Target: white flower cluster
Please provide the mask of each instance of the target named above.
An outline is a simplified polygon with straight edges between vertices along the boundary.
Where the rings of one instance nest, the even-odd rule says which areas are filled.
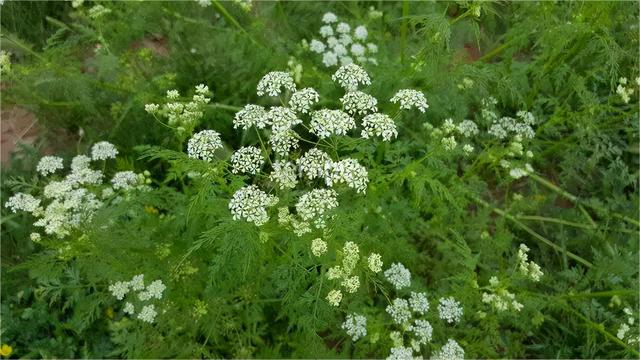
[[[281,89],[283,88],[289,91],[293,92],[296,90],[296,86],[294,80],[288,72],[277,71],[273,71],[265,75],[259,82],[257,86],[257,93],[260,97],[266,94],[273,97],[277,96],[281,94]]]
[[[322,21],[324,24],[320,29],[319,33],[323,40],[313,39],[308,44],[310,51],[322,55],[322,62],[327,67],[332,67],[338,65],[344,65],[355,62],[362,64],[367,63],[377,64],[377,60],[370,55],[377,53],[378,49],[377,45],[371,42],[366,43],[369,34],[367,28],[362,25],[356,27],[352,30],[350,25],[344,22],[338,22],[338,18],[335,14],[328,12],[323,15]]]
[[[376,253],[371,253],[368,258],[368,266],[371,271],[375,273],[380,273],[378,272],[382,271],[383,263],[381,259],[381,255]]]
[[[309,130],[320,138],[326,138],[332,135],[347,135],[347,132],[356,126],[355,121],[351,116],[339,110],[321,109],[323,110],[316,111],[312,113],[310,126],[312,130]]]
[[[301,90],[296,91],[291,97],[289,101],[289,105],[294,112],[301,113],[305,114],[310,112],[312,106],[319,101],[319,95],[315,89],[309,87]]]
[[[401,263],[393,263],[390,268],[385,271],[384,274],[385,278],[398,290],[409,286],[411,281],[411,274],[409,270],[404,267]]]
[[[326,211],[330,210],[338,206],[337,193],[332,189],[314,189],[301,196],[295,206],[297,213],[303,220],[308,221],[322,217]]]
[[[518,262],[518,268],[521,273],[535,282],[538,282],[543,275],[543,273],[539,265],[532,261],[528,261],[528,252],[530,249],[524,244],[520,244],[517,256]]]
[[[4,205],[13,212],[23,211],[31,213],[36,219],[32,225],[44,228],[44,233],[62,238],[70,234],[73,229],[77,229],[82,223],[90,220],[97,209],[101,207],[103,203],[98,198],[97,194],[116,189],[127,189],[141,182],[141,177],[131,172],[122,172],[114,174],[113,181],[113,188],[103,186],[103,171],[90,169],[91,161],[111,159],[116,156],[117,151],[113,145],[107,142],[99,142],[94,145],[91,150],[92,157],[84,155],[78,155],[72,159],[69,173],[60,180],[52,180],[43,186],[42,197],[37,198],[29,194],[17,193],[8,199]],[[46,156],[41,159],[37,167],[40,174],[47,175],[57,171],[63,169],[63,159],[53,156]],[[42,236],[38,233],[33,233],[30,238],[36,241],[40,241]],[[142,182],[146,181],[142,176]]]
[[[199,159],[210,162],[215,158],[214,155],[216,150],[223,147],[222,141],[219,133],[213,130],[204,130],[195,134],[189,139],[187,147],[187,153],[190,158]]]
[[[204,116],[204,112],[202,110],[203,106],[209,103],[211,98],[207,96],[211,96],[208,86],[202,84],[195,86],[195,93],[190,101],[184,102],[179,100],[181,94],[176,90],[168,90],[166,96],[168,102],[161,106],[153,103],[145,105],[145,111],[155,116],[159,115],[167,118],[167,124],[176,128],[180,131],[190,132]]]
[[[415,107],[420,111],[424,113],[429,107],[426,99],[423,93],[419,91],[412,89],[401,89],[389,100],[393,103],[400,103],[400,109],[410,109]]]
[[[439,350],[434,353],[431,358],[433,360],[464,360],[464,351],[456,341],[450,338],[445,345]]]
[[[138,313],[137,319],[149,323],[154,323],[157,312],[154,304],[147,303],[153,299],[161,300],[163,296],[164,290],[167,288],[161,280],[155,280],[145,287],[144,282],[144,274],[134,276],[131,281],[119,281],[110,285],[108,289],[115,298],[121,301],[125,299],[125,296],[131,292],[137,292],[137,296],[128,299],[131,300],[124,303],[123,313],[134,316],[136,307],[131,301],[142,307]]]
[[[336,82],[348,92],[355,91],[357,90],[359,85],[367,86],[371,84],[371,81],[369,76],[363,68],[357,65],[352,63],[353,64],[342,65],[332,76],[332,80]]]
[[[490,292],[483,292],[482,297],[482,302],[490,305],[499,312],[510,310],[521,311],[524,305],[515,300],[515,295],[506,289],[501,287],[497,277],[494,276],[489,279],[489,288]]]
[[[324,152],[316,148],[312,148],[297,160],[297,164],[301,175],[306,177],[307,179],[312,180],[318,178],[325,178],[328,173],[326,169],[332,161],[330,157]]]
[[[369,179],[368,178],[368,173],[365,167],[359,164],[357,160],[353,159],[345,159],[338,162],[327,163],[326,168],[328,170],[325,179],[326,184],[329,186],[339,183],[344,183],[351,188],[355,189],[359,193],[365,193]]]
[[[396,324],[401,325],[408,323],[411,318],[411,311],[409,307],[409,302],[406,300],[401,298],[397,298],[393,300],[392,304],[387,306],[386,311],[391,317]]]
[[[63,159],[59,157],[53,156],[45,156],[40,159],[37,165],[36,169],[41,175],[46,176],[64,168],[63,163]]]
[[[640,334],[636,333],[635,335],[630,332],[632,326],[635,330],[638,330],[635,317],[633,316],[633,312],[631,308],[625,307],[623,310],[627,318],[626,323],[622,323],[618,329],[616,336],[620,340],[625,341],[630,345],[635,345],[637,346],[640,342]]]
[[[106,141],[100,141],[92,146],[91,151],[91,156],[92,160],[100,160],[115,159],[118,153],[118,151],[114,145]]]
[[[447,298],[439,298],[438,311],[440,319],[444,320],[449,323],[459,322],[463,314],[463,309],[460,303],[452,297]]]
[[[275,161],[272,166],[272,171],[269,177],[270,180],[275,182],[280,189],[294,189],[298,182],[296,173],[296,169],[294,164],[288,161]]]
[[[378,136],[382,137],[384,141],[389,141],[393,138],[396,138],[398,134],[394,121],[386,114],[375,113],[365,116],[362,120],[362,125],[364,128],[361,133],[362,138],[368,138],[374,136]]]
[[[355,293],[360,286],[360,281],[359,276],[353,274],[360,258],[359,247],[354,243],[349,241],[344,244],[342,252],[342,265],[337,265],[330,268],[329,269],[326,275],[329,280],[341,280],[341,284],[345,289],[347,293]]]
[[[516,119],[509,117],[503,117],[494,121],[488,131],[489,134],[499,139],[504,139],[511,135],[515,136],[516,135],[526,139],[531,139],[535,137],[535,132],[532,127],[536,121],[532,113],[525,111],[518,111]]]
[[[232,172],[235,174],[242,173],[253,174],[257,174],[264,163],[264,159],[261,151],[259,148],[252,146],[242,147],[238,150],[232,154],[231,158]]]
[[[347,92],[340,100],[344,107],[345,111],[351,115],[365,115],[370,113],[374,113],[378,111],[377,104],[378,102],[376,98],[370,95],[360,91],[355,91]]]
[[[616,87],[616,92],[621,98],[625,104],[628,104],[630,100],[631,96],[634,92],[634,90],[631,86],[627,87],[628,81],[629,80],[625,77],[621,77],[618,82],[617,89]],[[640,78],[639,76],[636,80],[637,85],[640,86]]]
[[[321,239],[319,238],[315,238],[317,239],[312,240],[311,247],[312,254],[317,257],[319,257],[326,253],[328,248],[327,243]]]
[[[266,208],[273,206],[278,203],[278,198],[267,194],[261,190],[255,185],[248,185],[236,191],[229,203],[229,208],[234,220],[242,219],[253,223],[258,226],[260,226],[267,222],[269,219]]]
[[[342,326],[346,333],[351,337],[354,342],[363,337],[367,335],[366,324],[367,320],[365,316],[358,314],[348,314]]]
[[[234,129],[241,127],[246,130],[253,126],[262,129],[269,125],[270,125],[265,108],[261,106],[252,104],[248,104],[242,109],[236,113],[233,121]]]

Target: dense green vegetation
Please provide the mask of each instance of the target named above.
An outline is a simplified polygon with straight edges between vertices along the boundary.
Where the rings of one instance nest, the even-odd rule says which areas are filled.
[[[38,141],[19,145],[2,167],[2,236],[0,356],[22,358],[401,358],[640,358],[639,211],[640,140],[638,97],[640,92],[638,4],[631,2],[272,2],[268,1],[74,2],[6,1],[1,6],[1,98],[3,130],[11,121],[9,109],[23,108],[37,118]],[[318,149],[327,157],[317,164],[310,157]]]

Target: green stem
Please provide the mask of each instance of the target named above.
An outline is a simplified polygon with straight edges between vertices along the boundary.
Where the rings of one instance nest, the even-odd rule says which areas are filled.
[[[250,41],[256,45],[263,46],[255,40],[253,38],[240,24],[224,7],[219,0],[212,0],[212,3],[225,19],[240,30],[242,33],[248,37]]]
[[[401,62],[404,63],[405,61],[405,53],[407,41],[408,24],[409,8],[409,0],[403,0],[402,5],[402,20],[400,29],[401,55]]]
[[[536,221],[549,222],[561,224],[575,227],[587,229],[591,230],[595,229],[595,226],[565,220],[556,218],[545,217],[541,216],[534,216],[522,215],[515,218],[522,220],[529,220]]]
[[[494,207],[485,201],[477,197],[472,196],[474,200],[484,206],[490,208],[494,212],[500,215],[513,222],[528,233],[538,240],[551,247],[557,251],[561,252],[565,252],[567,256],[573,259],[589,268],[594,267],[592,263],[577,255],[564,249],[533,230],[513,216],[500,209]]]

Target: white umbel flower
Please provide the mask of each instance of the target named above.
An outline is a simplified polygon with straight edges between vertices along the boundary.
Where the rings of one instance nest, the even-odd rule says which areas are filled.
[[[317,257],[321,256],[327,252],[327,243],[321,239],[319,238],[315,238],[317,239],[312,240],[311,247],[312,254]]]
[[[410,89],[401,89],[389,100],[393,103],[400,103],[400,109],[410,109],[414,107],[423,113],[427,110],[429,106],[423,93],[416,90]]]
[[[150,305],[145,305],[140,311],[138,314],[137,318],[142,321],[145,322],[149,323],[153,323],[157,315],[157,311],[155,310],[155,306],[152,304],[148,304]]]
[[[23,211],[31,213],[37,210],[40,205],[40,200],[36,198],[29,194],[21,193],[16,193],[7,200],[5,207],[10,209],[11,211],[15,213],[19,211]]]
[[[327,171],[327,164],[333,163],[331,159],[325,152],[316,148],[313,148],[308,151],[301,157],[297,161],[297,165],[301,174],[310,180],[317,178],[325,178]]]
[[[283,130],[273,131],[269,140],[273,151],[277,154],[281,156],[287,156],[292,149],[298,148],[299,144],[299,140],[296,132],[291,129],[285,129]]]
[[[137,291],[144,290],[145,287],[144,282],[144,274],[138,274],[140,275],[135,275],[129,283],[128,283],[132,290]]]
[[[331,163],[327,165],[328,173],[325,179],[327,186],[332,186],[338,183],[344,183],[348,186],[354,189],[359,193],[363,193],[366,192],[368,181],[368,174],[366,168],[358,163],[358,161],[354,159],[345,159],[338,162]]]
[[[385,141],[389,141],[393,138],[396,138],[398,134],[394,121],[388,116],[385,114],[376,113],[365,116],[362,121],[362,125],[364,128],[361,133],[362,137],[367,139],[373,136],[380,136]]]
[[[129,287],[129,283],[127,282],[118,281],[117,283],[111,284],[108,288],[108,289],[114,297],[119,300],[122,300],[126,294],[130,291]]]
[[[247,221],[252,222],[259,227],[269,220],[266,208],[275,205],[278,201],[277,197],[267,194],[261,190],[255,185],[250,185],[242,188],[235,192],[229,203],[229,208],[235,220],[243,219]]]
[[[338,307],[342,299],[342,294],[340,290],[331,290],[328,294],[326,298],[329,303],[333,306]]]
[[[315,89],[309,87],[299,90],[294,93],[289,101],[289,105],[294,112],[303,113],[308,113],[313,105],[319,101],[319,95]]]
[[[325,25],[320,28],[319,32],[322,37],[332,37],[334,34],[333,28],[329,25]]]
[[[270,180],[276,182],[280,189],[293,189],[297,184],[296,168],[293,163],[286,161],[277,161],[273,163],[273,169],[269,177]]]
[[[364,46],[359,43],[355,43],[351,45],[350,51],[353,56],[357,57],[361,57],[365,55],[366,49]]]
[[[147,286],[145,291],[148,293],[150,298],[152,298],[161,299],[163,293],[166,288],[166,287],[161,280],[156,280]]]
[[[466,137],[470,137],[478,134],[479,132],[477,125],[471,120],[464,120],[457,125],[457,129],[462,135]]]
[[[287,130],[292,128],[296,125],[302,123],[302,120],[298,119],[294,111],[288,108],[277,106],[271,108],[267,114],[267,118],[272,126],[273,131],[282,131]]]
[[[71,182],[67,181],[52,181],[44,187],[43,192],[44,197],[47,198],[54,199],[61,198],[72,190],[73,190],[73,186]]]
[[[429,303],[426,297],[426,294],[422,293],[411,292],[409,300],[410,306],[413,311],[423,315],[427,313],[429,309]]]
[[[372,43],[368,43],[367,46],[368,51],[371,53],[377,53],[378,51],[378,46],[376,44]]]
[[[408,330],[413,332],[415,335],[417,345],[424,345],[431,341],[432,337],[433,329],[430,323],[426,320],[418,319],[413,324],[408,327]]]
[[[366,40],[367,36],[368,36],[368,32],[365,26],[361,25],[357,27],[356,27],[354,31],[354,37],[357,39],[362,40]]]
[[[323,64],[327,67],[331,67],[337,65],[338,63],[338,57],[335,52],[331,51],[330,51],[323,53],[323,58],[322,60]]]
[[[365,115],[369,113],[375,113],[377,110],[377,99],[370,95],[359,91],[353,91],[351,92],[347,92],[340,100],[344,106],[346,112],[352,115]]]
[[[341,66],[334,74],[331,79],[335,81],[347,91],[353,91],[357,90],[359,84],[366,85],[370,85],[371,83],[369,76],[363,68],[358,65],[352,63],[345,65]]]
[[[70,167],[72,171],[78,171],[83,170],[89,167],[90,166],[91,158],[85,155],[77,155],[72,159]]]
[[[93,145],[91,151],[91,156],[93,160],[102,160],[113,159],[117,156],[118,152],[114,145],[106,141],[102,141]]]
[[[111,181],[112,185],[115,190],[122,189],[130,189],[138,184],[138,176],[132,171],[123,171],[115,173]]]
[[[292,92],[296,90],[296,86],[294,80],[291,75],[287,72],[277,71],[267,73],[259,82],[257,88],[257,94],[260,96],[267,94],[270,96],[278,96],[281,92],[281,87]]]
[[[336,28],[336,32],[345,34],[350,32],[351,30],[350,25],[344,22],[341,22],[337,24]]]
[[[463,314],[463,309],[460,303],[452,297],[448,298],[440,298],[439,301],[438,310],[440,319],[444,320],[449,323],[459,322]]]
[[[418,358],[414,358],[412,348],[408,347],[400,346],[398,347],[394,347],[390,349],[390,355],[385,359],[390,360],[413,360]]]
[[[123,312],[126,314],[132,315],[135,313],[135,309],[133,304],[129,302],[126,302],[124,308],[123,307]]]
[[[296,209],[299,216],[306,221],[320,217],[327,211],[337,207],[338,206],[337,193],[331,189],[315,189],[302,195],[299,199],[296,205]]]
[[[354,342],[363,337],[367,335],[366,324],[366,317],[362,315],[354,313],[355,314],[348,314],[345,321],[342,325],[342,329],[351,337]]]
[[[40,159],[37,165],[36,169],[41,175],[46,176],[54,173],[58,170],[63,169],[63,159],[59,157],[55,156],[45,156]]]
[[[264,163],[264,159],[260,149],[251,145],[246,147],[242,147],[232,154],[231,159],[230,159],[232,167],[232,173],[236,174],[241,173],[253,174],[257,174]]]
[[[455,340],[449,339],[445,345],[439,350],[434,353],[431,358],[433,360],[464,360],[464,350]]]
[[[368,266],[371,271],[375,273],[379,273],[382,269],[383,263],[381,259],[381,255],[376,253],[373,253],[369,255],[368,260]]]
[[[385,278],[398,290],[409,286],[411,281],[411,275],[409,270],[404,267],[401,263],[393,263],[390,268],[385,271],[384,274]]]
[[[30,235],[31,242],[32,241],[36,243],[37,243],[41,241],[41,234],[36,232],[32,233]]]
[[[339,110],[322,109],[318,111],[313,112],[311,116],[310,131],[320,138],[326,138],[332,135],[346,135],[347,132],[356,126],[354,119],[346,113]]]
[[[337,16],[333,13],[332,12],[328,12],[323,15],[322,20],[323,23],[329,24],[337,22],[338,20]]]
[[[407,323],[411,318],[411,312],[407,300],[401,298],[397,298],[393,300],[392,304],[386,307],[386,311],[392,318],[395,323],[401,325]]]
[[[309,49],[313,52],[320,54],[324,52],[326,48],[326,45],[322,42],[318,40],[314,39],[312,39],[309,45]]]
[[[188,141],[187,151],[189,158],[199,159],[210,162],[215,159],[214,155],[216,150],[223,147],[220,135],[219,133],[213,130],[204,130],[197,133]]]
[[[246,130],[253,126],[261,129],[271,124],[267,116],[266,110],[262,106],[251,104],[249,104],[235,114],[233,122],[234,129],[241,127]]]

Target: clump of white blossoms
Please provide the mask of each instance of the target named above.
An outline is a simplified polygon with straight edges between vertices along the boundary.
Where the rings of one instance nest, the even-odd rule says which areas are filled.
[[[543,275],[543,273],[539,265],[532,261],[528,261],[528,254],[529,248],[524,244],[520,244],[517,256],[518,264],[518,268],[521,273],[535,282],[538,282]]]
[[[455,340],[449,339],[445,345],[439,350],[434,353],[431,358],[433,360],[463,360],[465,352]]]
[[[355,62],[361,64],[370,63],[376,65],[377,61],[373,55],[378,52],[378,48],[376,44],[371,42],[367,42],[369,35],[367,28],[363,25],[353,27],[345,22],[339,22],[338,18],[335,14],[328,12],[323,15],[322,22],[324,23],[319,30],[321,39],[311,39],[308,44],[309,50],[322,56],[322,63],[327,67],[331,67],[339,65],[344,65]],[[307,44],[306,40],[302,43]]]
[[[348,314],[342,326],[346,333],[351,337],[354,342],[363,337],[367,335],[366,324],[367,320],[365,316],[358,314]]]
[[[616,337],[621,340],[624,341],[630,345],[635,345],[637,346],[640,342],[640,334],[637,332],[638,328],[636,323],[636,319],[633,315],[633,311],[630,307],[626,307],[622,310],[626,316],[626,323],[622,323],[617,330]],[[633,327],[635,331],[631,331]]]
[[[118,151],[114,145],[106,141],[102,141],[93,145],[91,149],[91,156],[92,160],[100,160],[115,159],[118,153]]]
[[[332,135],[346,135],[348,131],[356,127],[355,121],[351,116],[339,110],[333,110],[323,109],[312,113],[310,126],[312,132],[320,138],[326,138]]]
[[[273,206],[278,203],[278,198],[268,194],[259,189],[256,185],[250,185],[242,188],[235,192],[229,203],[229,208],[234,220],[242,219],[253,223],[258,226],[260,226],[267,222],[269,219],[266,208]]]
[[[396,138],[398,134],[395,123],[390,117],[385,114],[374,113],[366,116],[362,119],[362,125],[364,128],[361,133],[362,138],[367,138],[375,136],[381,136],[385,141],[389,141],[393,138]]]
[[[497,277],[494,276],[489,279],[489,292],[483,292],[482,297],[482,302],[490,305],[499,312],[510,310],[520,311],[523,307],[523,305],[515,300],[515,294],[511,293],[507,289],[500,286],[500,283]]]
[[[440,319],[444,320],[449,323],[459,322],[463,314],[463,309],[460,303],[452,297],[447,298],[439,298],[438,311]]]
[[[246,130],[253,126],[254,126],[260,129],[264,128],[270,124],[265,108],[261,106],[252,104],[248,104],[242,109],[236,113],[233,121],[234,129],[241,127]]]
[[[161,300],[166,287],[161,280],[155,280],[145,287],[144,280],[144,274],[134,276],[131,281],[119,281],[110,285],[108,289],[117,300],[122,301],[126,298],[128,298],[123,307],[123,313],[133,316],[136,312],[137,307],[141,307],[136,318],[147,323],[153,323],[157,314],[155,305],[149,302],[154,299]],[[128,294],[138,292],[135,295],[127,296]]]
[[[242,173],[253,174],[257,174],[264,163],[264,159],[261,151],[258,147],[249,146],[247,147],[243,147],[238,150],[232,154],[231,158],[232,172],[235,174]]]
[[[393,103],[400,103],[400,109],[407,109],[416,108],[423,113],[427,110],[429,106],[425,97],[423,93],[419,91],[411,89],[401,89],[389,100]]]
[[[139,184],[139,178],[137,174],[132,171],[122,171],[114,174],[114,175],[111,181],[112,185],[115,190],[122,189],[130,189],[134,187]]]
[[[296,86],[294,80],[291,75],[287,72],[277,71],[273,71],[265,75],[259,82],[257,88],[257,94],[260,96],[267,95],[275,97],[281,94],[281,89],[283,88],[286,90],[293,92],[296,90]]]
[[[375,273],[379,273],[382,269],[383,263],[381,259],[381,255],[376,253],[372,253],[368,258],[368,266],[371,271]]]
[[[335,290],[335,289],[330,291],[326,297],[327,301],[333,306],[338,307],[342,299],[342,292],[339,290]]]
[[[328,248],[326,242],[319,238],[315,238],[317,239],[312,240],[311,246],[312,254],[317,257],[319,257],[326,253]]]
[[[291,97],[289,101],[289,105],[294,112],[301,113],[305,114],[310,112],[312,106],[319,101],[319,95],[314,88],[305,88],[304,89],[296,91]]]
[[[377,99],[370,95],[360,91],[350,91],[345,94],[340,100],[345,108],[345,111],[351,115],[364,115],[377,112],[377,103],[378,103]]]
[[[359,85],[369,86],[371,83],[369,76],[363,68],[355,64],[348,64],[340,67],[332,76],[332,80],[336,82],[347,91],[356,91]]]
[[[347,293],[355,293],[360,286],[360,280],[359,276],[355,274],[356,267],[359,260],[360,259],[359,248],[354,242],[348,241],[344,245],[342,251],[342,261],[341,265],[337,265],[332,267],[327,271],[326,275],[329,280],[341,280],[340,285],[345,288]]]
[[[117,151],[113,145],[107,142],[98,142],[91,149],[91,157],[84,155],[78,155],[72,159],[69,173],[60,179],[52,180],[42,186],[41,196],[37,197],[24,193],[16,193],[6,201],[5,206],[13,212],[23,211],[31,214],[34,218],[33,226],[42,227],[45,235],[53,235],[58,238],[64,238],[84,223],[90,221],[95,213],[103,204],[99,197],[108,189],[113,195],[113,190],[129,189],[134,177],[136,185],[147,180],[131,172],[131,176],[115,173],[112,180],[114,187],[104,186],[103,181],[105,174],[100,170],[91,169],[91,162],[109,159],[117,156]],[[38,165],[38,170],[41,174],[46,175],[63,169],[63,162],[61,158],[53,156],[42,157]],[[33,233],[38,235],[30,237],[34,241],[40,241],[43,236],[39,233]]]
[[[409,286],[411,281],[411,274],[409,270],[404,267],[401,263],[393,263],[390,268],[385,271],[384,274],[385,278],[398,290]]]
[[[332,189],[314,189],[302,195],[299,199],[295,206],[298,215],[305,221],[312,220],[323,216],[325,212],[338,206],[337,193]]]
[[[399,325],[406,324],[411,318],[411,311],[409,307],[409,302],[406,300],[401,298],[397,298],[393,300],[392,304],[387,306],[386,311],[391,317],[394,322]]]
[[[203,107],[211,101],[209,87],[203,84],[195,86],[195,93],[190,100],[186,101],[180,100],[180,93],[176,90],[168,90],[166,96],[167,102],[161,106],[157,104],[151,103],[145,105],[145,111],[149,113],[159,122],[158,116],[165,117],[169,126],[174,128],[181,133],[191,134],[190,133],[204,116]]]
[[[312,180],[316,178],[324,178],[327,174],[327,165],[332,163],[332,161],[328,154],[323,151],[313,147],[297,160],[297,165],[302,176],[305,176],[307,179]]]
[[[628,104],[630,100],[631,96],[634,92],[634,90],[631,86],[627,87],[627,85],[628,81],[626,77],[621,77],[618,82],[617,89],[616,87],[616,92],[621,98],[625,104]]]
[[[41,175],[46,176],[64,168],[63,163],[63,159],[59,157],[55,156],[45,156],[40,159],[37,165],[36,169]]]
[[[344,183],[351,188],[355,189],[359,193],[365,193],[369,179],[367,171],[365,167],[359,164],[357,160],[353,159],[345,159],[338,162],[330,163],[326,165],[328,172],[326,176],[325,181],[328,186],[332,186],[339,183]]]
[[[291,189],[295,188],[298,182],[296,172],[296,168],[294,164],[288,161],[277,161],[272,164],[273,169],[270,175],[269,174],[269,179],[277,184],[280,189]]]
[[[187,151],[189,158],[199,159],[210,162],[215,158],[214,155],[215,151],[223,147],[220,134],[213,130],[203,130],[193,135],[188,142]]]

